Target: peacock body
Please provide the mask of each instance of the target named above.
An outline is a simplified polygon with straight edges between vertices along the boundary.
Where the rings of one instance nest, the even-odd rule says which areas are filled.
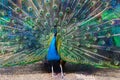
[[[16,4],[15,0],[8,0],[8,4],[4,5],[1,1],[0,4],[1,8],[0,17],[0,67],[7,67],[11,66],[24,65],[37,62],[41,60],[44,60],[46,56],[48,53],[49,47],[53,38],[54,34],[53,35],[55,25],[57,26],[56,28],[57,32],[56,41],[57,50],[59,55],[62,60],[73,63],[85,64],[89,64],[98,67],[110,67],[119,68],[120,62],[120,4],[115,4],[117,5],[111,4],[115,1],[120,1],[118,0],[84,0],[19,0],[19,2],[22,5],[18,4]]]

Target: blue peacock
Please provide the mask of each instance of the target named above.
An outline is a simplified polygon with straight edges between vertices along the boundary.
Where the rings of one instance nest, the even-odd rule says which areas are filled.
[[[46,59],[49,63],[49,60],[52,64],[56,61],[60,61],[60,60],[72,63],[79,64],[87,64],[100,68],[111,68],[109,67],[115,68],[119,68],[120,62],[120,7],[119,0],[21,0],[21,6],[17,4],[16,4],[15,0],[8,0],[8,5],[6,5],[1,2],[0,3],[1,8],[0,9],[0,67],[6,67],[24,65],[28,64],[32,64],[36,62],[42,61]],[[62,66],[60,65],[60,66],[62,70]],[[52,69],[53,71],[53,66]]]

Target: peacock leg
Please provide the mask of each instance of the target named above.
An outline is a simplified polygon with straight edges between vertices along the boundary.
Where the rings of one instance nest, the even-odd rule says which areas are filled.
[[[62,65],[60,63],[61,74],[61,78],[63,78],[64,77]]]
[[[54,73],[53,66],[51,67],[52,71],[52,77],[54,77]]]

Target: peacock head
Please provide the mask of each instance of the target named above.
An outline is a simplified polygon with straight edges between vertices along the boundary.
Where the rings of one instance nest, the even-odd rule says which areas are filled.
[[[57,26],[55,24],[54,29],[54,36],[57,36]]]

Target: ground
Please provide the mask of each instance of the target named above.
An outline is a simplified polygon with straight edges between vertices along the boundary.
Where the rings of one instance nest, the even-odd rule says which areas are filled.
[[[65,69],[65,75],[63,79],[60,78],[62,77],[58,76],[53,78],[51,77],[51,73],[47,72],[46,68],[44,68],[43,63],[38,63],[34,64],[25,66],[17,67],[1,68],[0,71],[0,80],[28,80],[26,79],[32,80],[120,80],[120,69],[97,69],[91,66],[91,68],[89,65],[89,67],[85,65],[78,65],[68,64],[67,62]]]

